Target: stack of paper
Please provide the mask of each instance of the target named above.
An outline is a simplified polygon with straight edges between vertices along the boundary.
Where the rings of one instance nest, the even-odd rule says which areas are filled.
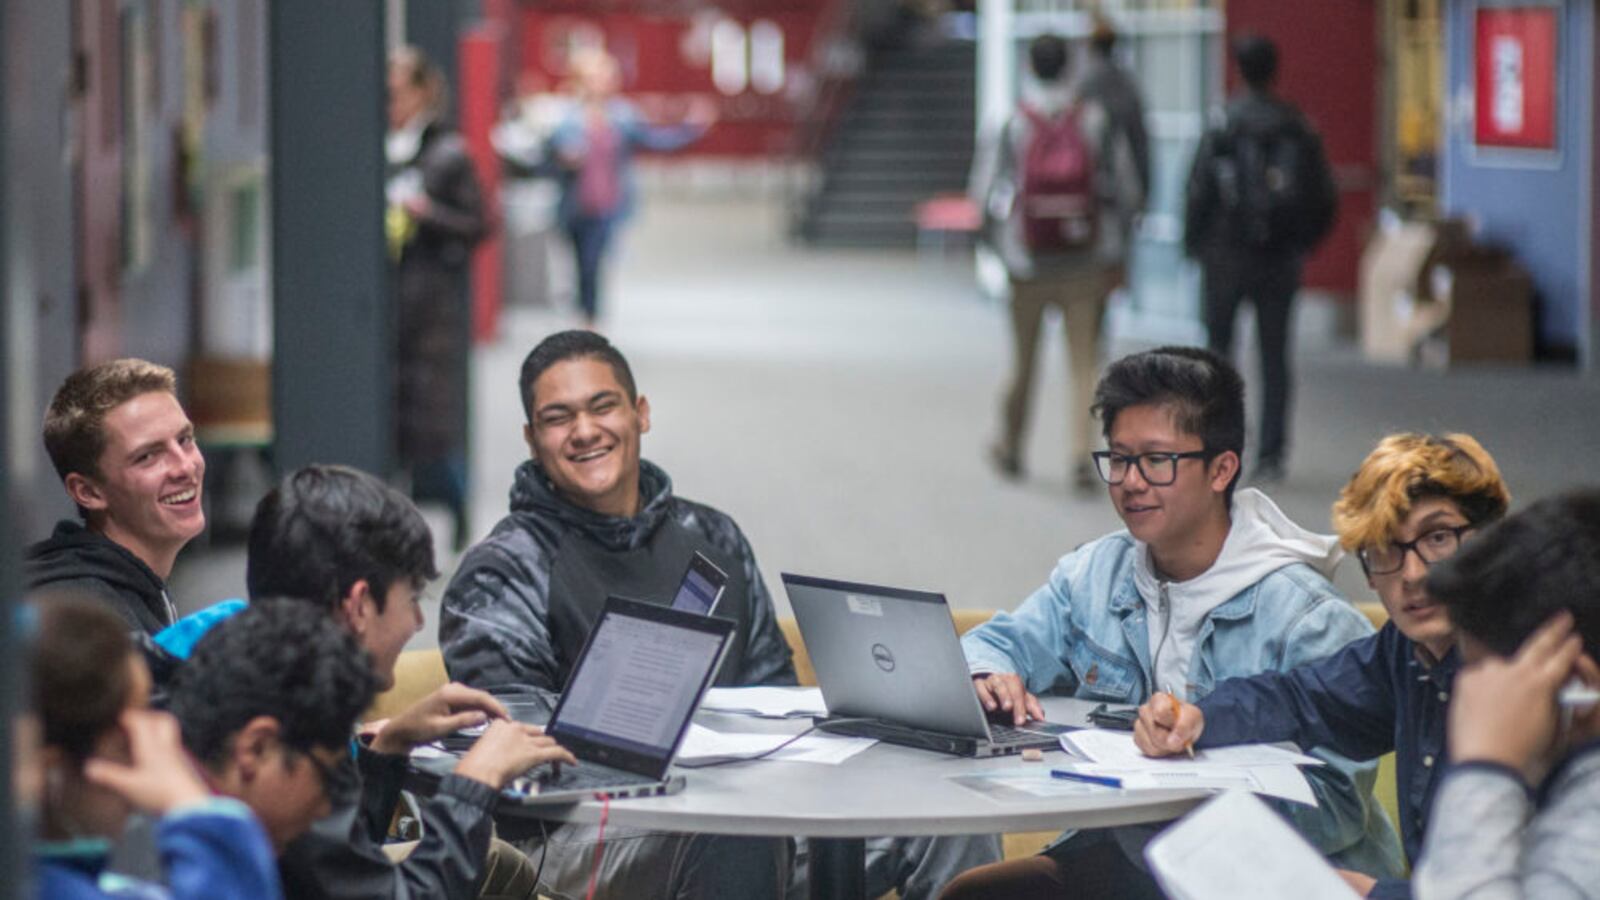
[[[738,688],[710,688],[699,707],[708,711],[738,714],[769,718],[795,718],[827,715],[827,711],[819,687],[742,687]]]
[[[740,733],[720,732],[692,723],[690,729],[677,753],[676,759],[683,762],[706,761],[717,759],[745,759],[770,751],[794,737],[792,734]],[[763,758],[787,762],[806,762],[830,765],[837,765],[875,744],[875,739],[840,736],[820,733],[807,735]]]
[[[1061,734],[1061,748],[1081,760],[1067,767],[1083,772],[1121,779],[1124,789],[1153,788],[1193,788],[1223,790],[1241,790],[1317,806],[1316,796],[1298,767],[1324,765],[1322,760],[1274,745],[1252,744],[1197,751],[1194,760],[1186,756],[1152,759],[1138,750],[1130,733],[1093,729]]]

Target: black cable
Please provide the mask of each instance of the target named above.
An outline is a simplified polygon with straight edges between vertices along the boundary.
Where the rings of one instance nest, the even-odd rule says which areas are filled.
[[[874,721],[864,717],[851,717],[820,720],[776,746],[756,754],[741,756],[720,756],[692,762],[679,761],[674,763],[675,767],[687,769],[698,769],[763,759],[789,746],[814,732],[828,733],[830,727],[838,725]]]
[[[537,895],[541,886],[542,873],[548,854],[548,837],[545,820],[541,817],[538,821],[540,829],[541,839],[541,853],[539,862],[536,870],[534,891]]]

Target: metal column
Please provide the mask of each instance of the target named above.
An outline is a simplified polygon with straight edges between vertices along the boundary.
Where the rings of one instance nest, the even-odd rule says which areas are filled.
[[[273,406],[276,463],[283,472],[314,462],[349,464],[383,476],[390,472],[393,438],[392,316],[384,231],[384,156],[386,91],[383,0],[274,0],[269,6],[272,287],[274,327]]]
[[[10,900],[32,891],[30,878],[25,877],[26,850],[33,836],[17,833],[15,813],[18,800],[14,793],[14,719],[19,700],[18,653],[14,651],[16,610],[19,584],[16,550],[19,538],[13,527],[12,474],[9,416],[0,415],[0,772],[6,777],[0,777],[0,872],[12,873],[11,877],[0,878],[0,900]],[[6,217],[0,214],[0,397],[8,397],[12,365],[10,307],[8,244],[5,239]],[[10,134],[11,123],[7,100],[11,95],[9,80],[14,74],[2,62],[13,57],[6,18],[21,7],[0,2],[0,135]],[[5,140],[0,140],[0,210],[6,210],[7,177]]]

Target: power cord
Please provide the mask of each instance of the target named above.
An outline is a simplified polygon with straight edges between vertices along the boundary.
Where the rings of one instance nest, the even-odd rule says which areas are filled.
[[[680,761],[673,763],[677,768],[688,769],[699,769],[764,759],[788,747],[803,738],[815,732],[827,733],[832,726],[869,722],[875,720],[864,717],[842,717],[817,721],[812,725],[779,744],[764,751],[755,754],[712,757],[700,760],[686,762]]]
[[[541,817],[538,821],[540,831],[541,847],[541,853],[535,876],[535,893],[540,889],[543,869],[548,856],[548,843],[549,837],[545,820]]]
[[[606,824],[608,819],[610,796],[603,792],[596,792],[595,796],[602,804],[602,809],[598,829],[592,868],[586,895],[586,900],[593,900],[598,885],[598,874],[602,857]]]

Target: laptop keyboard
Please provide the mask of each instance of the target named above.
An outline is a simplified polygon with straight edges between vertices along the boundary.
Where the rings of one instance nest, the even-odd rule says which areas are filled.
[[[1050,742],[1050,735],[1037,731],[1018,728],[1011,726],[990,724],[991,741],[996,744],[1033,743]]]
[[[539,786],[540,791],[601,789],[616,786],[642,784],[652,780],[646,776],[601,766],[562,766],[559,776],[553,777],[548,770],[530,780]]]

